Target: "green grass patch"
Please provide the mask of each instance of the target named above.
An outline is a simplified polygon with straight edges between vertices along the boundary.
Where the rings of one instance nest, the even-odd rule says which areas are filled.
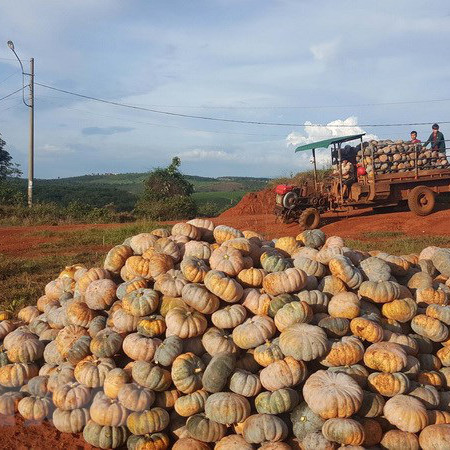
[[[401,236],[405,236],[405,233],[400,231],[370,231],[372,232],[367,232],[361,233],[361,237],[368,238],[382,239],[391,238],[396,238]]]
[[[371,241],[355,239],[345,239],[345,242],[348,247],[364,251],[369,251],[378,250],[397,255],[402,255],[414,253],[418,253],[426,247],[430,246],[445,247],[450,246],[450,236],[438,236],[405,236],[395,239],[379,240],[371,242]]]

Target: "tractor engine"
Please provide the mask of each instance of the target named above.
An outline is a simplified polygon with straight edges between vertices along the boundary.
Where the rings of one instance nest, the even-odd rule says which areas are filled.
[[[326,203],[326,197],[322,196],[319,192],[314,192],[313,187],[306,183],[301,186],[297,186],[281,184],[276,186],[275,191],[276,196],[275,209],[275,214],[285,223],[299,222],[304,229],[311,229],[316,228],[320,220],[319,210],[322,210]]]

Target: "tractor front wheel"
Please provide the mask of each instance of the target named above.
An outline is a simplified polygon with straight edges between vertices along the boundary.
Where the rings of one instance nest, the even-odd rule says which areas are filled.
[[[300,216],[299,221],[300,228],[303,230],[310,230],[315,229],[319,226],[320,222],[320,216],[319,211],[315,208],[308,208],[304,210]]]

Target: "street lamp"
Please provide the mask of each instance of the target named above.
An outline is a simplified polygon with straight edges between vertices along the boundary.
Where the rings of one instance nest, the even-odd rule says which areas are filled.
[[[23,65],[15,50],[14,43],[10,40],[6,43],[16,57],[20,65],[22,74],[22,82],[23,86],[22,93],[22,100],[25,105],[30,108],[30,118],[29,141],[28,175],[28,207],[32,206],[33,189],[34,169],[34,58],[30,58],[30,73],[25,73],[24,70]],[[25,87],[25,81],[24,79],[25,75],[30,76],[30,82],[29,86],[30,90],[30,98],[29,103],[26,102],[24,93]]]

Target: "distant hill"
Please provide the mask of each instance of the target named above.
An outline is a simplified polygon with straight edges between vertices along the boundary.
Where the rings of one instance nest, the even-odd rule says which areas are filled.
[[[99,207],[112,203],[121,211],[128,211],[132,210],[136,201],[143,190],[143,183],[148,173],[126,173],[124,174],[97,174],[55,179],[37,179],[34,183],[34,200],[41,202],[54,202],[65,206],[74,201],[78,201]],[[264,189],[270,180],[269,178],[237,177],[230,176],[217,178],[186,175],[187,179],[193,184],[195,192],[194,197],[199,205],[207,203],[215,205],[217,210],[222,210],[237,203],[245,193]],[[25,191],[27,183],[26,179],[14,179],[13,182],[21,189]]]

